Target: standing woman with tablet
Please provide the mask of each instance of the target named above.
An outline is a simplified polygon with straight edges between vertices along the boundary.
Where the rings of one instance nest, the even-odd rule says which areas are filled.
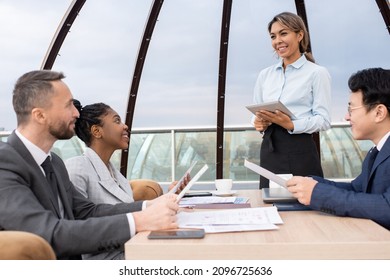
[[[257,79],[254,91],[254,102],[258,104],[274,101],[280,101],[297,117],[292,120],[289,116],[278,110],[274,112],[263,110],[257,111],[253,121],[254,127],[263,134],[263,139],[260,152],[260,165],[265,168],[277,174],[312,175],[323,176],[320,160],[312,134],[319,131],[330,129],[331,78],[326,68],[315,64],[312,55],[306,52],[309,42],[308,32],[302,19],[294,13],[284,12],[275,16],[268,25],[268,29],[273,49],[280,59],[278,63],[262,70]],[[269,187],[269,180],[260,176],[260,188]]]

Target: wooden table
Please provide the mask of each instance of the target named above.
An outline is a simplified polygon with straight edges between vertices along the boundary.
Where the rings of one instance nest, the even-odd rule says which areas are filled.
[[[150,259],[204,260],[213,259],[274,259],[278,260],[295,259],[390,259],[390,231],[380,226],[371,220],[333,216],[315,211],[288,211],[279,213],[285,223],[276,230],[209,234],[203,239],[175,240],[147,240],[148,231],[139,233],[125,244],[125,259],[145,260]],[[257,190],[239,191],[237,195],[249,197],[252,207],[265,206],[261,199],[261,192]]]

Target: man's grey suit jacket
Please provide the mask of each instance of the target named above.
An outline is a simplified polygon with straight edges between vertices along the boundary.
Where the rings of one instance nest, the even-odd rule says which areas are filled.
[[[102,252],[121,248],[130,237],[129,224],[125,213],[142,210],[142,201],[131,203],[124,203],[113,205],[104,204],[96,205],[88,200],[77,191],[69,179],[67,171],[63,162],[56,154],[52,153],[52,161],[54,170],[59,182],[59,193],[64,207],[65,219],[59,218],[59,212],[54,205],[48,192],[49,186],[43,173],[27,149],[14,131],[8,138],[8,143],[0,142],[0,229],[7,230],[15,230],[31,232],[41,236],[51,244],[58,258],[78,258],[81,254]]]
[[[310,207],[317,210],[341,216],[347,216],[371,219],[390,230],[390,137],[389,137],[375,159],[371,172],[368,174],[368,162],[366,157],[362,165],[362,173],[354,179],[351,183],[335,182],[317,177],[312,177],[319,182],[313,190]],[[371,187],[371,193],[367,195],[367,191],[369,184]]]

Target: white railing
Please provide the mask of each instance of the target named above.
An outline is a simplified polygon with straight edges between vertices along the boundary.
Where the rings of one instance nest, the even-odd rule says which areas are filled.
[[[179,128],[158,128],[132,129],[127,174],[129,178],[149,178],[160,182],[164,185],[180,177],[194,159],[198,159],[199,165],[206,163],[211,166],[210,171],[201,178],[199,188],[208,188],[215,178],[215,171],[216,129],[212,127],[199,127]],[[369,141],[354,141],[348,123],[333,123],[331,129],[320,134],[321,159],[325,177],[340,181],[349,181],[360,173],[361,165],[366,153],[372,145]],[[250,171],[243,167],[243,160],[249,158],[256,163],[259,163],[259,158],[261,139],[260,135],[250,126],[237,126],[233,127],[225,127],[224,148],[224,177],[234,179],[237,186],[249,187],[257,187],[258,181],[258,176]],[[69,140],[60,140],[55,143],[53,150],[64,159],[83,153],[84,145],[76,136]],[[119,167],[121,152],[117,150],[112,159]],[[0,140],[4,141],[11,131],[0,131]]]

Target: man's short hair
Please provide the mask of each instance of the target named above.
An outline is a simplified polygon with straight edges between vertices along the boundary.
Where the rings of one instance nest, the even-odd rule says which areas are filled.
[[[386,69],[378,68],[368,68],[355,73],[349,78],[348,83],[349,88],[352,92],[356,92],[361,91],[363,96],[363,104],[366,105],[368,111],[377,105],[382,104],[386,106],[389,111],[390,107],[390,70]]]
[[[17,121],[18,125],[19,125],[28,121],[33,108],[48,106],[50,101],[48,95],[53,93],[53,89],[52,82],[62,80],[66,76],[61,72],[57,72],[49,70],[36,70],[23,74],[17,81],[14,88],[13,93],[13,106],[17,117]]]

